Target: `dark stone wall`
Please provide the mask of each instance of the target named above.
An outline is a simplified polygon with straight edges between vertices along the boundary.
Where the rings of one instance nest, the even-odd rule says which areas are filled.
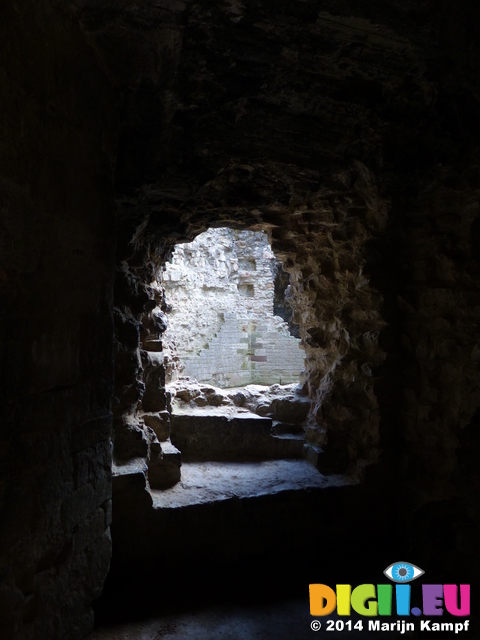
[[[405,440],[407,417],[427,400],[404,401],[412,381],[408,362],[413,348],[415,363],[423,358],[422,336],[432,332],[427,316],[442,315],[430,298],[411,346],[404,338],[410,321],[406,307],[409,297],[439,288],[446,277],[457,291],[479,284],[472,238],[477,204],[478,127],[474,120],[478,57],[473,29],[475,9],[466,1],[456,6],[404,2],[321,3],[313,2],[247,2],[232,6],[199,2],[180,3],[162,8],[163,26],[155,32],[164,53],[152,68],[152,34],[146,26],[158,16],[149,6],[114,11],[108,2],[102,12],[85,2],[81,19],[109,63],[119,31],[128,30],[131,59],[145,58],[149,64],[125,75],[123,125],[117,176],[124,251],[119,267],[130,279],[118,296],[119,306],[132,310],[132,301],[121,302],[126,290],[147,292],[149,270],[174,243],[193,236],[213,224],[268,229],[274,248],[291,275],[298,322],[307,352],[308,392],[323,405],[316,408],[320,430],[337,430],[335,448],[347,462],[384,439],[386,444]],[[464,408],[458,424],[468,424],[473,414],[479,385],[473,380],[468,401],[457,400]],[[452,329],[455,340],[464,340],[473,349],[476,339],[470,327],[467,337],[458,323]],[[114,77],[119,75],[117,63],[111,63]],[[146,307],[143,303],[137,313],[139,321]],[[448,276],[455,261],[458,274]],[[143,148],[142,163],[135,160]],[[435,420],[426,420],[435,429]]]
[[[337,470],[372,460],[364,484],[372,510],[397,504],[411,541],[412,560],[440,580],[473,580],[480,570],[478,487],[479,328],[480,74],[479,6],[475,0],[384,0],[248,0],[223,4],[205,0],[152,2],[77,0],[66,5],[18,0],[0,8],[2,118],[0,136],[2,218],[1,277],[2,383],[0,572],[2,628],[10,638],[78,638],[91,626],[90,602],[99,592],[109,564],[110,402],[114,396],[117,456],[151,455],[152,435],[135,416],[145,391],[160,412],[169,409],[161,371],[143,373],[141,341],[159,339],[164,329],[164,301],[148,288],[155,270],[176,243],[190,239],[211,225],[267,230],[291,280],[295,315],[309,357],[305,390],[316,403],[308,438],[325,448],[323,468]],[[116,374],[113,392],[112,345],[112,291],[114,235],[117,239],[115,298]],[[113,222],[112,159],[116,153],[117,232]]]
[[[467,0],[453,6],[447,2],[323,2],[277,1],[223,4],[195,1],[164,7],[165,26],[160,39],[171,73],[146,77],[139,67],[136,86],[130,73],[125,93],[117,189],[124,248],[119,266],[130,282],[117,298],[117,307],[138,329],[129,349],[140,346],[142,329],[148,325],[145,300],[135,313],[128,295],[147,294],[153,266],[160,263],[174,244],[189,239],[212,225],[268,230],[274,249],[290,276],[295,316],[307,353],[306,390],[315,404],[308,438],[325,449],[318,465],[325,470],[342,470],[357,462],[377,461],[368,480],[383,485],[383,504],[399,504],[420,564],[473,576],[478,557],[472,543],[478,530],[478,509],[474,506],[477,483],[472,461],[479,396],[477,311],[478,307],[479,135],[477,5]],[[114,47],[114,34],[125,28],[131,35],[129,46],[137,59],[145,32],[150,52],[149,7],[113,12],[90,8],[87,2],[82,17],[100,49]],[[141,366],[135,365],[136,387],[122,366],[118,372],[132,412],[144,393]],[[446,540],[428,541],[440,522],[449,533]],[[136,443],[143,426],[136,421],[131,441]],[[150,336],[157,340],[163,329],[156,325]],[[121,447],[130,438],[124,428]]]
[[[92,627],[91,599],[99,595],[110,563],[111,473],[112,300],[114,252],[113,161],[115,148],[114,107],[105,77],[77,25],[58,2],[3,2],[0,11],[0,80],[1,106],[0,147],[0,322],[1,340],[0,522],[0,635],[6,639],[80,638]]]

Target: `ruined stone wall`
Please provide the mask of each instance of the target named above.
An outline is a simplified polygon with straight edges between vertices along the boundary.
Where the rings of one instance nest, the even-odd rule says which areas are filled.
[[[281,319],[270,320],[264,319],[251,320],[239,318],[237,314],[225,312],[225,324],[221,326],[218,332],[208,344],[208,348],[201,351],[198,357],[186,355],[183,359],[186,364],[183,374],[204,382],[208,382],[220,387],[237,387],[252,384],[266,385],[298,383],[300,374],[303,369],[303,354],[296,339],[289,335],[287,327]]]
[[[194,242],[177,246],[161,277],[169,307],[168,327],[163,337],[164,345],[171,344],[183,364],[182,374],[223,387],[245,386],[252,383],[269,385],[277,383],[286,384],[298,381],[303,367],[303,352],[299,349],[298,340],[289,335],[288,326],[281,318],[273,316],[274,281],[274,268],[275,258],[265,234],[225,229],[212,229],[198,236]],[[174,380],[174,374],[167,377]],[[166,356],[168,362],[169,354],[167,349]]]
[[[112,152],[111,123],[120,115],[116,182],[118,200],[115,302],[115,453],[120,457],[143,456],[147,461],[135,477],[137,493],[118,483],[117,518],[128,513],[133,526],[148,506],[147,467],[160,458],[158,443],[142,417],[146,411],[168,425],[169,398],[161,365],[161,338],[166,326],[164,293],[150,286],[175,244],[189,241],[212,225],[266,231],[293,281],[297,320],[307,355],[306,391],[316,403],[309,435],[337,470],[379,452],[378,465],[367,470],[361,520],[393,503],[399,510],[391,528],[405,527],[416,562],[439,580],[473,582],[480,572],[478,491],[479,405],[477,309],[479,233],[479,4],[475,1],[245,0],[241,3],[87,0],[64,3],[19,0],[1,5],[2,171],[2,390],[0,563],[2,632],[9,638],[78,638],[91,625],[90,601],[98,594],[108,565],[111,299],[110,292],[113,236],[108,155]],[[115,109],[104,91],[110,81],[120,91]],[[341,511],[351,511],[351,497]]]
[[[135,246],[127,261],[139,284],[146,265],[166,256],[176,242],[188,241],[212,225],[264,230],[271,236],[273,249],[291,276],[298,324],[306,352],[307,392],[316,401],[309,436],[332,461],[323,468],[343,468],[358,458],[382,454],[373,475],[406,512],[413,539],[420,539],[434,522],[454,523],[452,513],[437,504],[456,499],[460,514],[479,519],[471,500],[478,481],[468,451],[473,451],[478,424],[473,407],[478,404],[479,390],[475,372],[476,332],[467,317],[474,307],[478,273],[474,255],[478,233],[477,199],[479,130],[478,121],[478,3],[468,0],[459,3],[418,1],[271,2],[246,0],[240,5],[194,2],[170,7],[169,24],[183,24],[182,43],[175,51],[176,79],[169,78],[168,96],[151,90],[168,115],[159,129],[157,111],[144,109],[140,127],[129,105],[148,102],[145,89],[132,91],[127,103],[128,136],[122,142],[123,155],[136,159],[135,135],[149,126],[157,151],[139,171],[124,171],[125,184],[140,187],[135,199],[126,187],[119,193],[123,219]],[[102,36],[129,25],[129,19],[96,14]],[[440,287],[436,270],[450,272],[450,260],[463,275]],[[415,526],[414,509],[425,504],[425,520]],[[447,226],[440,224],[445,204],[450,201]],[[459,558],[460,541],[449,557]],[[417,281],[424,268],[429,274],[423,282]],[[445,203],[433,194],[446,193]],[[457,246],[446,247],[457,236]],[[429,556],[426,542],[421,553]]]
[[[105,77],[73,18],[57,2],[3,2],[0,11],[0,90],[2,97],[0,139],[0,506],[0,636],[6,640],[80,640],[93,626],[92,600],[99,596],[110,564],[111,481],[112,307],[114,252],[113,162],[115,131],[114,103]]]
[[[186,25],[176,76],[170,88],[181,107],[172,114],[151,170],[159,179],[144,182],[135,201],[126,192],[120,202],[123,220],[131,225],[128,267],[134,289],[143,289],[143,273],[162,260],[175,243],[190,240],[209,226],[232,226],[265,231],[271,236],[273,249],[293,278],[292,299],[306,357],[306,392],[316,402],[309,429],[309,441],[322,449],[323,469],[344,469],[360,458],[375,458],[380,438],[381,411],[374,389],[384,354],[378,340],[385,323],[381,313],[382,294],[370,281],[369,271],[376,258],[375,245],[384,234],[389,203],[381,196],[375,171],[381,161],[381,142],[372,132],[388,125],[377,98],[385,89],[385,100],[394,95],[415,57],[414,46],[394,38],[387,27],[380,32],[371,24],[332,20],[321,13],[312,21],[280,2],[277,8],[264,3],[248,4],[236,18],[228,8],[218,6],[213,19],[199,3],[175,14]],[[130,391],[137,387],[137,402],[142,396],[140,368]],[[295,90],[286,87],[284,79],[296,77]],[[198,66],[211,70],[205,75],[197,75]],[[174,143],[167,149],[163,143],[170,135]],[[369,46],[350,44],[366,38]],[[335,52],[333,58],[327,57],[325,46]],[[336,81],[326,82],[330,68]],[[350,98],[343,101],[340,85]],[[375,59],[375,81],[370,80]],[[224,67],[226,60],[234,60],[231,67]],[[312,77],[312,65],[320,71]]]

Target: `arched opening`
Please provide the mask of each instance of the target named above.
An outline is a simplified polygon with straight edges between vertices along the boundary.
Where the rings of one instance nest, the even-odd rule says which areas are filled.
[[[117,372],[118,402],[115,415],[114,482],[118,515],[114,524],[117,558],[157,558],[163,546],[185,562],[208,555],[221,561],[224,556],[247,557],[253,548],[274,551],[267,539],[276,535],[279,548],[287,548],[326,501],[332,500],[330,489],[352,489],[362,478],[363,470],[378,457],[379,415],[374,388],[374,369],[384,358],[377,339],[385,323],[380,312],[382,296],[369,281],[368,268],[374,258],[371,240],[382,233],[386,208],[372,185],[373,176],[361,165],[351,167],[333,196],[328,182],[312,189],[316,174],[296,178],[295,169],[280,165],[267,169],[280,186],[288,169],[299,193],[288,207],[272,203],[262,211],[254,209],[231,226],[240,233],[264,231],[270,237],[272,249],[288,275],[291,321],[296,324],[305,352],[305,366],[300,393],[274,398],[244,393],[249,387],[233,391],[200,381],[191,389],[169,389],[163,342],[171,312],[167,294],[157,275],[169,261],[177,245],[182,248],[205,231],[207,219],[214,230],[228,226],[226,211],[209,208],[204,217],[190,210],[184,213],[186,224],[173,227],[162,215],[154,216],[135,231],[128,253],[122,258],[117,284],[118,295],[117,332],[118,339]],[[253,506],[260,498],[268,500],[265,510],[252,518],[235,513],[235,500],[240,497]],[[232,530],[223,534],[218,518],[241,531],[256,521],[258,536],[246,533],[250,543],[245,545]],[[281,504],[291,490],[296,497],[290,506],[297,533],[289,535]],[[220,175],[221,185],[245,179],[245,172],[234,164]],[[195,518],[205,506],[204,537],[193,536]],[[251,292],[254,282],[235,282],[236,294]],[[263,168],[248,174],[247,181],[263,181]],[[282,466],[268,478],[265,468]],[[305,503],[303,498],[306,487],[314,491]],[[232,543],[224,550],[221,539],[230,537]],[[138,330],[136,348],[128,340]],[[244,478],[248,479],[245,492],[238,489]],[[247,305],[255,296],[244,295]],[[198,352],[206,351],[204,342]]]
[[[331,558],[331,584],[377,583],[383,568],[396,557],[408,558],[426,571],[429,582],[474,583],[479,571],[478,454],[479,349],[478,298],[479,145],[476,28],[479,2],[439,3],[434,13],[429,2],[175,2],[98,2],[36,3],[19,0],[2,8],[2,92],[5,124],[2,128],[2,266],[0,271],[3,386],[0,497],[2,501],[0,627],[7,638],[81,638],[94,625],[90,603],[100,592],[110,563],[112,511],[113,568],[130,559],[138,580],[130,582],[118,569],[118,589],[164,601],[176,575],[181,586],[196,573],[198,580],[191,603],[205,586],[212,558],[226,564],[219,590],[228,592],[235,581],[227,563],[271,555],[285,587],[285,559],[307,558],[311,569],[300,582],[305,612],[307,581],[330,583],[325,566]],[[305,434],[315,475],[326,483],[316,491],[286,491],[241,499],[233,493],[183,509],[156,508],[150,482],[173,453],[160,438],[160,428],[170,429],[173,402],[166,385],[161,344],[167,308],[150,283],[175,244],[190,242],[210,226],[267,231],[291,281],[296,323],[305,348],[305,392],[311,405]],[[353,469],[368,469],[359,485],[332,485]],[[301,637],[298,623],[260,636]],[[247,589],[273,575],[264,569],[246,578]],[[115,477],[111,479],[111,401],[113,397]],[[155,573],[148,588],[140,575],[142,563]],[[112,346],[114,313],[116,378],[114,395]],[[194,571],[193,560],[207,558],[207,571]],[[163,624],[154,636],[170,635]],[[119,273],[112,296],[115,263]]]
[[[290,287],[280,262],[274,255],[267,234],[262,231],[240,230],[223,227],[210,229],[198,235],[192,242],[177,244],[169,259],[157,270],[151,286],[158,300],[163,300],[164,313],[158,307],[149,313],[162,318],[166,325],[160,341],[146,334],[142,342],[147,384],[138,416],[155,434],[161,454],[149,460],[148,479],[154,505],[166,507],[218,500],[233,495],[251,496],[261,493],[274,493],[290,487],[319,486],[324,480],[306,460],[309,449],[305,437],[311,402],[300,381],[304,365],[300,339],[290,334],[293,309],[281,286]],[[165,393],[169,400],[167,411],[159,411],[158,400],[151,391],[151,382],[156,380],[165,377]],[[278,307],[290,321],[273,314]]]

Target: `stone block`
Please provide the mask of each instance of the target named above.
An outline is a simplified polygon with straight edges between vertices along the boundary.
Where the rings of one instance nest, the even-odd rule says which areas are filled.
[[[272,431],[274,435],[294,434],[298,435],[303,433],[304,431],[301,425],[296,424],[292,423],[287,423],[279,421],[273,421]]]
[[[141,517],[147,513],[152,505],[152,500],[150,495],[146,489],[146,464],[144,460],[139,459],[126,465],[119,466],[115,466],[113,470],[112,487],[113,491],[112,508],[116,518],[122,518],[133,519]]]
[[[141,353],[142,362],[144,369],[144,379],[145,389],[142,400],[142,407],[145,412],[154,412],[163,411],[166,407],[165,384],[165,370],[163,362],[163,355],[142,350]]]
[[[319,461],[324,452],[321,448],[311,444],[305,443],[303,447],[303,455],[306,460],[316,468],[318,469],[319,465]]]
[[[117,458],[125,460],[131,459],[139,456],[146,457],[148,452],[148,439],[144,429],[141,428],[141,423],[129,419],[125,419],[121,421],[118,421],[115,425],[114,453]]]
[[[146,350],[146,351],[155,352],[162,352],[163,348],[163,345],[161,340],[145,340],[142,344],[142,348]]]
[[[152,429],[160,442],[165,441],[169,438],[170,434],[170,415],[168,411],[161,411],[163,412],[151,413],[146,413],[142,416],[145,424]]]
[[[289,396],[291,397],[279,398],[274,399],[271,404],[271,410],[275,419],[284,422],[296,424],[300,424],[304,422],[310,409],[311,403],[309,399],[296,396]]]
[[[148,462],[148,478],[151,489],[166,489],[174,485],[180,480],[181,474],[181,452],[170,442],[166,442],[161,444],[161,454]]]
[[[210,414],[203,410],[197,413],[172,415],[172,441],[181,451],[185,459],[190,460],[274,459],[302,457],[303,436],[290,434],[272,435],[272,422],[270,418],[251,414],[242,414],[232,417],[226,415]]]

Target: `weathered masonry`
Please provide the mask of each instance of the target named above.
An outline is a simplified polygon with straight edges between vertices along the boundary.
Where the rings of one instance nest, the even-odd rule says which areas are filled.
[[[277,264],[265,233],[225,229],[213,229],[199,235],[192,243],[177,245],[171,260],[160,275],[160,280],[165,288],[165,298],[169,307],[167,332],[162,337],[167,361],[180,359],[182,374],[221,387],[235,387],[250,384],[286,384],[297,382],[303,369],[303,352],[299,347],[299,340],[290,335],[287,323],[274,314],[274,281]],[[175,379],[176,370],[167,364],[167,382]]]
[[[0,631],[7,640],[81,640],[94,626],[92,602],[100,596],[108,574],[118,577],[129,562],[133,585],[142,584],[143,569],[152,567],[162,597],[171,587],[171,576],[195,575],[198,560],[224,563],[296,561],[331,571],[333,580],[348,580],[352,562],[360,577],[390,557],[392,547],[443,583],[470,583],[477,594],[480,571],[480,434],[480,3],[476,0],[246,0],[229,2],[213,0],[5,0],[0,3],[0,535]],[[240,425],[227,422],[235,401],[202,381],[180,409],[186,412],[201,404],[233,430],[223,441],[218,433],[206,452],[200,439],[181,444],[198,460],[182,465],[187,494],[209,470],[218,475],[218,488],[201,503],[166,507],[164,496],[183,487],[151,488],[178,479],[180,464],[174,433],[175,400],[167,386],[163,341],[169,318],[168,299],[156,278],[173,253],[211,228],[265,233],[289,280],[293,316],[302,349],[304,375],[291,403],[308,409],[301,424],[273,418],[272,399],[251,396],[234,400],[258,417],[247,419],[262,453],[265,440],[298,455],[294,434],[304,439],[309,458],[263,459],[259,469],[303,467],[309,490],[300,487],[297,470],[288,485],[258,473],[270,492],[247,496],[230,484],[233,474],[249,482],[243,460],[235,473],[220,474],[222,449],[231,453]],[[237,343],[257,375],[267,337],[250,326],[251,341]],[[256,294],[254,282],[238,279],[236,292],[246,309]],[[177,348],[191,348],[183,338]]]

